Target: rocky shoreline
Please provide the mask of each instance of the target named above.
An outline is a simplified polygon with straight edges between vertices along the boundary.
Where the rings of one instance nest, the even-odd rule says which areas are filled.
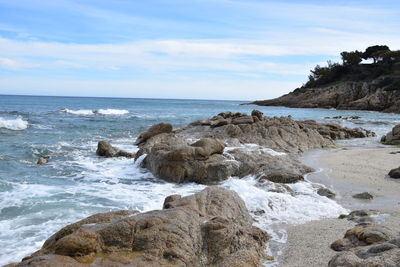
[[[314,88],[298,89],[294,91],[277,98],[268,100],[260,100],[249,103],[261,106],[282,106],[294,108],[319,108],[345,110],[366,110],[393,113],[400,113],[399,90],[386,90],[381,85],[382,78],[376,80],[359,82],[355,81],[338,82],[336,83]]]
[[[193,182],[210,185],[200,192],[190,196],[171,195],[165,199],[163,209],[141,213],[137,211],[118,211],[94,215],[65,227],[48,239],[41,249],[19,263],[9,266],[52,266],[60,262],[67,266],[262,266],[264,261],[273,259],[266,254],[269,237],[265,231],[253,225],[254,221],[243,201],[235,192],[214,186],[232,176],[243,177],[250,175],[256,176],[260,184],[266,181],[273,184],[277,190],[291,190],[284,185],[304,180],[304,175],[314,170],[299,161],[300,154],[313,149],[334,147],[337,139],[373,137],[374,133],[360,128],[350,129],[331,123],[318,123],[314,121],[297,121],[289,117],[267,117],[255,110],[249,115],[238,113],[225,112],[206,120],[197,121],[178,129],[164,123],[155,125],[140,135],[136,141],[139,150],[135,155],[116,148],[105,142],[99,142],[97,155],[108,157],[124,157],[133,158],[158,178],[175,183]],[[328,197],[333,197],[328,191],[316,189]],[[329,266],[343,266],[333,263]],[[260,214],[267,212],[260,210]]]

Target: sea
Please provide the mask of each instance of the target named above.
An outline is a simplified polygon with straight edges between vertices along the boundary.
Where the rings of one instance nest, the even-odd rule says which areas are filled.
[[[377,146],[380,137],[400,122],[400,115],[366,111],[346,111],[322,109],[302,109],[278,107],[263,107],[251,105],[241,105],[244,101],[153,99],[74,97],[24,96],[0,95],[0,248],[0,265],[18,261],[40,248],[45,240],[62,227],[96,213],[125,209],[147,211],[161,208],[165,197],[172,194],[188,195],[202,190],[206,186],[192,183],[174,184],[158,179],[132,159],[98,157],[95,153],[98,141],[105,140],[122,149],[134,152],[138,149],[134,144],[136,137],[152,125],[161,122],[170,123],[176,128],[196,120],[210,117],[225,111],[250,113],[254,109],[259,109],[267,116],[290,116],[301,121],[311,119],[321,122],[333,122],[349,127],[362,127],[376,132],[378,137],[343,141],[343,146]],[[270,233],[275,244],[285,244],[287,235],[281,224],[302,223],[319,218],[336,217],[347,210],[333,200],[318,195],[315,191],[315,184],[309,181],[289,185],[295,194],[277,193],[272,183],[259,184],[255,177],[250,176],[240,179],[233,176],[220,185],[235,191],[243,198],[257,225]],[[49,156],[49,164],[37,165],[37,159],[42,156]],[[325,119],[336,116],[359,116],[359,119]],[[280,252],[276,249],[270,248],[272,254]]]

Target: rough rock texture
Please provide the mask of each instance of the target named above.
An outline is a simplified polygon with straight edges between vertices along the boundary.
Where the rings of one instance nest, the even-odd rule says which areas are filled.
[[[334,140],[352,138],[360,138],[374,136],[376,135],[372,132],[359,128],[344,128],[337,124],[331,123],[318,123],[312,120],[302,121],[296,121],[289,117],[262,117],[262,121],[255,116],[249,116],[245,114],[225,112],[218,115],[210,119],[197,121],[176,131],[177,135],[185,137],[198,138],[210,137],[222,140],[231,146],[236,146],[242,144],[256,144],[274,149],[274,150],[292,153],[300,153],[311,149],[331,146],[335,145]],[[239,119],[244,123],[238,124],[234,124],[235,119]],[[254,122],[250,121],[249,117],[253,118]]]
[[[388,175],[392,178],[399,179],[400,177],[400,167],[390,170],[389,174]]]
[[[18,266],[163,266],[260,266],[265,256],[265,244],[269,236],[259,228],[252,226],[252,220],[243,202],[235,192],[217,187],[209,187],[198,193],[185,197],[174,195],[166,198],[163,210],[152,211],[144,213],[139,213],[132,211],[122,211],[95,215],[64,228],[47,240],[41,249],[17,265]]]
[[[357,226],[351,229],[346,232],[345,238],[335,241],[331,246],[331,248],[337,251],[344,251],[335,255],[329,262],[328,267],[377,267],[381,266],[390,267],[400,266],[400,236],[386,227],[377,225],[365,225],[363,226]]]
[[[395,237],[395,233],[388,228],[384,226],[378,225],[373,225],[367,224],[365,225],[358,225],[353,228],[348,230],[343,238],[338,240],[331,244],[331,248],[336,251],[340,251],[349,250],[352,248],[360,246],[365,246],[373,244],[381,243],[389,240]]]
[[[354,82],[350,81],[337,83],[317,88],[299,89],[275,99],[251,102],[254,104],[264,106],[281,106],[301,108],[332,108],[344,110],[372,110],[376,111],[400,113],[400,92],[397,90],[391,91],[387,91],[382,88],[379,88],[379,80],[375,80],[370,82]]]
[[[338,240],[331,244],[331,248],[336,251],[341,251],[330,260],[328,266],[331,267],[388,267],[400,266],[400,236],[398,232],[392,230],[384,225],[376,224],[376,221],[369,215],[374,215],[380,212],[374,210],[358,210],[350,213],[348,219],[358,222],[356,226],[348,230],[343,238]]]
[[[107,142],[105,141],[100,141],[99,140],[98,145],[96,152],[97,155],[107,157],[122,157],[133,158],[135,157],[135,153],[132,153],[121,150],[113,146]]]
[[[313,121],[295,121],[289,117],[273,118],[264,117],[261,111],[253,110],[252,116],[240,113],[225,112],[206,120],[197,121],[172,133],[163,133],[152,136],[139,144],[139,150],[136,154],[136,160],[145,154],[141,165],[149,170],[156,176],[165,180],[178,183],[185,182],[195,182],[205,184],[214,184],[233,176],[243,177],[251,174],[274,182],[285,183],[292,183],[303,179],[304,174],[313,170],[301,164],[296,158],[299,153],[312,148],[319,148],[334,145],[334,140],[355,137],[366,137],[374,134],[359,128],[353,129],[343,128],[336,124],[320,124]],[[192,139],[200,139],[194,143]]]
[[[386,135],[382,136],[381,141],[382,143],[390,145],[400,145],[400,124],[398,124],[389,132]]]
[[[144,142],[150,138],[159,134],[166,133],[171,133],[173,130],[173,128],[171,124],[167,123],[161,123],[154,125],[151,127],[145,132],[140,135],[137,139],[135,143],[135,145],[138,145]]]

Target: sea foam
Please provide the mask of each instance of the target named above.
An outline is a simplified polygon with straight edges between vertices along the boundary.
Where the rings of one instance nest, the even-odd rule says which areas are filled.
[[[15,119],[5,119],[1,117],[0,118],[0,128],[5,128],[11,130],[23,130],[27,128],[28,128],[28,122],[19,117]]]
[[[63,112],[76,115],[81,115],[85,116],[98,114],[103,115],[122,115],[129,114],[129,112],[128,110],[120,109],[102,109],[94,110],[82,109],[74,110],[66,108],[61,110]]]

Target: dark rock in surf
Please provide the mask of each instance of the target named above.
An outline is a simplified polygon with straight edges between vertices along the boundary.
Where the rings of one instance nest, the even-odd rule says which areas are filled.
[[[147,141],[150,138],[157,135],[164,133],[172,133],[173,129],[172,125],[168,123],[161,123],[154,125],[151,127],[145,132],[140,135],[137,139],[135,143],[135,145],[138,145],[142,143]]]
[[[49,157],[47,156],[42,156],[44,157],[39,157],[38,161],[37,159],[37,164],[39,165],[43,165],[48,163],[49,159]]]
[[[337,195],[334,192],[327,188],[320,188],[317,190],[317,194],[323,196],[328,197],[326,198],[331,198],[331,199],[335,197]]]
[[[96,152],[97,155],[105,157],[122,157],[133,158],[135,157],[135,153],[132,153],[121,150],[113,146],[109,143],[105,141],[100,141],[99,140],[98,145]]]

